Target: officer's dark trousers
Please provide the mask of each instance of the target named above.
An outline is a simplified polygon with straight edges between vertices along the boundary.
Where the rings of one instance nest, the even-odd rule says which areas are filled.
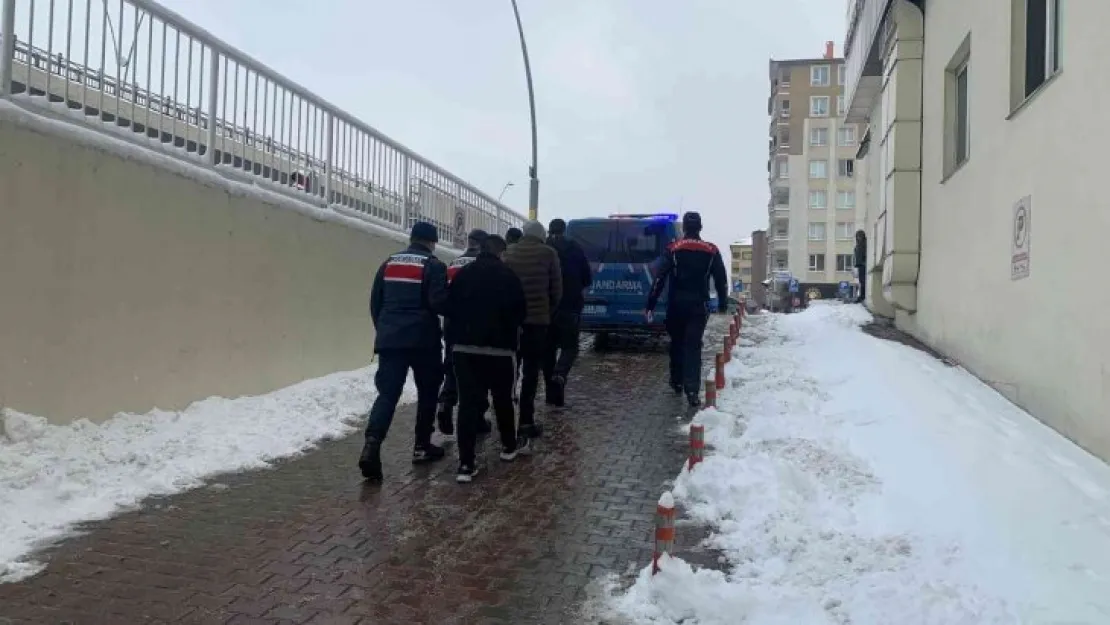
[[[418,397],[415,431],[415,443],[419,446],[428,444],[433,433],[437,399],[443,375],[441,352],[437,349],[415,349],[383,350],[378,353],[378,367],[375,377],[375,384],[378,394],[372,406],[365,436],[382,441],[386,437],[403,391],[409,369],[413,371]]]
[[[701,381],[701,363],[703,335],[708,321],[708,312],[704,304],[690,304],[676,305],[672,304],[668,308],[665,324],[670,338],[670,383],[676,385],[682,385],[686,393],[696,393],[700,391]]]
[[[514,381],[515,359],[511,354],[501,355],[455,353],[454,366],[459,384],[458,443],[460,464],[474,464],[479,423],[489,406],[491,397],[502,445],[508,449],[516,449],[516,422],[512,394]]]

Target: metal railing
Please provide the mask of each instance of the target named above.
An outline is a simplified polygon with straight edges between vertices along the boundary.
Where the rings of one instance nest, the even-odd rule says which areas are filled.
[[[224,170],[235,170],[257,182],[321,205],[346,207],[372,222],[404,232],[418,219],[435,223],[445,244],[464,245],[466,232],[475,227],[498,233],[524,222],[523,216],[359,120],[151,0],[1,0],[3,11],[0,26],[0,97],[12,97],[68,115],[105,132],[124,133],[145,141],[143,145]]]

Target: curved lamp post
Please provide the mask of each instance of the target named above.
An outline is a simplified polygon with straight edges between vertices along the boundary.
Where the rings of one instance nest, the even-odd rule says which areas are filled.
[[[532,162],[529,172],[530,185],[529,192],[529,219],[534,220],[538,217],[539,184],[538,175],[538,162],[536,111],[533,83],[529,57],[520,15],[516,0],[511,0],[518,29],[525,69],[529,100],[531,123],[532,157]]]
[[[498,197],[498,202],[500,203],[504,195],[508,189],[514,186],[514,184],[511,180],[504,185],[504,186]]]

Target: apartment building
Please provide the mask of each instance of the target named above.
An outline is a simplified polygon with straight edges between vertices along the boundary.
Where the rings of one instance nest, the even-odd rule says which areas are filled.
[[[825,54],[819,58],[770,61],[770,96],[768,101],[770,148],[768,167],[770,187],[768,265],[771,271],[788,271],[800,280],[808,297],[833,297],[841,281],[854,281],[852,257],[855,231],[862,215],[861,191],[865,191],[864,174],[856,160],[861,124],[842,121],[845,108],[843,87],[846,74],[843,59],[837,58],[833,42],[827,42]]]
[[[733,290],[735,290],[736,281],[741,280],[745,289],[749,288],[752,281],[752,276],[754,255],[752,239],[747,238],[740,241],[730,244],[730,254],[731,258],[730,269],[730,277],[732,284]]]
[[[1107,175],[1101,166],[1104,147],[1110,140],[1110,127],[1090,120],[1098,102],[1110,101],[1110,82],[1105,77],[1110,41],[1098,26],[1110,22],[1110,2],[1053,0],[852,0],[849,4],[846,92],[847,121],[867,124],[859,151],[871,170],[864,224],[869,236],[869,305],[875,312],[893,317],[898,326],[957,362],[1042,421],[1105,460],[1110,460],[1110,343],[1110,292],[1098,286],[1089,268],[1101,267],[1110,218],[1102,191]]]

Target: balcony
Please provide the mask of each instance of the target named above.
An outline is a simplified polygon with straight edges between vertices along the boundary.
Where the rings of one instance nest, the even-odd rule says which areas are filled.
[[[889,10],[893,0],[850,0],[848,16],[848,28],[845,46],[846,54],[844,95],[847,108],[844,119],[848,123],[861,123],[866,121],[875,104],[882,87],[881,37]]]

